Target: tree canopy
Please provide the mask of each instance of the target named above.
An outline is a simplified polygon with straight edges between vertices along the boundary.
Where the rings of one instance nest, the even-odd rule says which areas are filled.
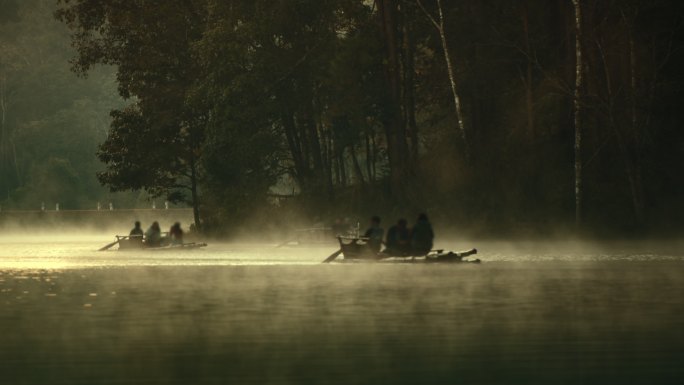
[[[62,0],[56,16],[70,27],[76,50],[72,68],[83,75],[97,64],[115,65],[119,93],[130,104],[113,112],[109,135],[100,148],[99,158],[108,166],[99,179],[115,190],[141,189],[175,198],[187,195],[196,209],[196,222],[203,206],[206,220],[213,223],[239,222],[271,197],[294,191],[292,202],[308,208],[310,214],[378,211],[396,216],[420,209],[437,213],[442,219],[503,229],[522,223],[541,230],[551,221],[572,222],[575,200],[576,164],[582,165],[582,208],[587,221],[599,227],[640,227],[674,220],[673,212],[684,210],[677,198],[684,188],[680,179],[683,136],[677,128],[682,115],[680,101],[683,13],[679,1],[605,1],[601,2],[522,0],[504,4],[499,1],[377,0],[218,1]],[[582,132],[581,146],[574,150],[576,132]],[[584,61],[575,66],[579,49]],[[576,11],[582,10],[582,19],[576,24]]]

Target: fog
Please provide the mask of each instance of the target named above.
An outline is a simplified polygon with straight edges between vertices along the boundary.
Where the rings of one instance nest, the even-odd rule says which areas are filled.
[[[52,264],[58,256],[66,267],[111,266],[162,265],[191,266],[206,265],[317,264],[340,247],[337,241],[333,236],[318,237],[312,242],[296,237],[298,233],[253,235],[226,239],[200,236],[191,233],[186,236],[186,241],[208,242],[208,247],[195,250],[117,250],[117,245],[102,253],[96,250],[116,240],[115,235],[126,235],[133,224],[123,221],[120,225],[112,224],[104,228],[100,225],[64,226],[59,229],[18,227],[6,226],[0,233],[0,267],[30,262],[35,268],[49,268],[53,266],[40,266],[42,262]],[[441,236],[437,227],[434,248],[449,251],[462,251],[474,248],[478,250],[476,257],[486,263],[582,262],[644,262],[681,261],[684,257],[684,241],[680,239],[656,240],[607,240],[596,241],[576,239],[540,240],[499,240],[468,238],[460,239]],[[173,222],[160,222],[163,230],[168,228]],[[344,261],[341,255],[337,261]]]

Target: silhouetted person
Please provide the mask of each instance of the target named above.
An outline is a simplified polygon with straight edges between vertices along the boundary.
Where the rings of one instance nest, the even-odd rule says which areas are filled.
[[[170,228],[169,235],[172,244],[183,244],[183,231],[179,222],[177,222]]]
[[[143,234],[144,236],[143,230],[142,230],[140,221],[136,221],[134,227],[130,232],[129,235],[129,239],[131,243],[135,242],[136,243],[142,244],[143,240]]]
[[[398,220],[398,223],[388,229],[386,241],[386,253],[392,255],[402,255],[407,253],[410,248],[410,234],[406,220],[402,218]]]
[[[384,230],[380,226],[380,219],[378,216],[374,216],[371,218],[371,222],[370,226],[365,233],[364,237],[368,238],[368,244],[371,249],[375,252],[379,252],[381,247],[384,234]]]
[[[150,227],[145,233],[145,245],[148,247],[159,247],[161,243],[161,234],[160,227],[157,221],[154,221]]]
[[[413,253],[418,254],[426,254],[431,250],[433,246],[434,232],[426,214],[420,213],[418,217],[417,221],[411,231],[411,240],[410,244]]]

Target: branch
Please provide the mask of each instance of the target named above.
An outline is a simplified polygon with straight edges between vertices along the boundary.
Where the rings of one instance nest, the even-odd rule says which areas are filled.
[[[434,26],[439,30],[441,30],[441,26],[440,25],[436,20],[427,10],[423,5],[421,1],[422,0],[415,0],[417,5],[418,5],[425,15]]]

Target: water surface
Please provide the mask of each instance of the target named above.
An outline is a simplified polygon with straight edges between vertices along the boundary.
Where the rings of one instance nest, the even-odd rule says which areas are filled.
[[[684,350],[684,259],[674,247],[615,245],[526,244],[480,243],[482,265],[439,265],[351,263],[319,264],[335,247],[277,248],[273,245],[219,244],[190,252],[94,252],[107,238],[47,238],[30,244],[14,239],[0,238],[0,378],[7,384],[569,384],[647,384],[682,383]],[[471,245],[453,244],[463,250]]]

